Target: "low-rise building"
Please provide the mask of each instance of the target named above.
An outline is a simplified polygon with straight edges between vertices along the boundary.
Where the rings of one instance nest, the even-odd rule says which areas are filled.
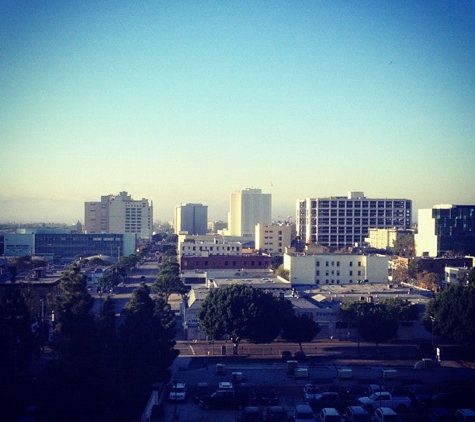
[[[355,285],[363,283],[387,283],[388,279],[388,257],[383,255],[330,254],[320,253],[315,254],[295,253],[286,253],[284,256],[284,269],[289,272],[289,280],[293,286],[345,285]]]
[[[290,246],[292,238],[292,233],[293,227],[289,224],[276,224],[268,225],[261,223],[256,224],[255,239],[255,249],[263,253],[271,255],[283,255],[285,248]]]

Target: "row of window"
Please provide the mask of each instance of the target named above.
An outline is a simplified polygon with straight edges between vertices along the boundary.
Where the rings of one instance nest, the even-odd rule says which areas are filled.
[[[398,200],[394,201],[390,200],[372,200],[368,201],[350,200],[321,200],[317,201],[311,201],[311,207],[314,208],[323,208],[377,208],[409,208],[411,204],[410,201],[404,201]]]
[[[324,282],[324,284],[340,284],[340,280],[339,279],[333,280],[335,279],[325,279]],[[317,279],[315,280],[316,284],[321,284],[322,281],[323,283],[323,280]],[[358,280],[357,282],[358,284],[362,283],[362,280]],[[353,284],[353,280],[350,279],[349,282],[351,284]]]
[[[340,276],[340,271],[338,270],[336,270],[336,272],[333,270],[330,271],[328,270],[325,271],[325,276],[336,275],[336,276]],[[362,275],[362,271],[358,269],[357,273],[358,277]],[[349,276],[353,276],[353,270],[350,270],[348,274]],[[320,270],[316,270],[316,276],[320,276]]]
[[[325,261],[325,267],[333,266],[340,267],[340,261]],[[357,261],[357,266],[359,267],[363,266],[362,265],[361,261]],[[319,267],[320,267],[320,261],[317,260],[316,262],[316,266]],[[348,263],[351,268],[353,265],[353,261],[349,261]],[[322,267],[323,265],[323,260],[322,262]]]
[[[200,251],[214,251],[214,247],[212,246],[199,246],[198,250],[196,246],[189,247],[191,246],[182,246],[182,251],[188,250],[188,251],[192,250],[193,251],[199,250]],[[241,247],[237,246],[232,246],[222,247],[218,246],[217,248],[216,246],[216,251],[226,250],[229,251],[239,251]]]

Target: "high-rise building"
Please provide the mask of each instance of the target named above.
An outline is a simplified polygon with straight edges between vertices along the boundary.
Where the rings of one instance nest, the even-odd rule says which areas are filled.
[[[203,235],[207,233],[207,215],[208,207],[202,204],[186,203],[175,207],[175,214],[174,223],[175,233],[177,234],[185,232],[191,235]]]
[[[303,242],[318,244],[336,249],[351,247],[362,243],[369,234],[369,228],[396,228],[406,230],[411,227],[412,201],[407,199],[394,199],[382,198],[376,199],[366,198],[363,192],[350,192],[347,197],[308,198],[297,201],[296,220],[296,226],[297,234]]]
[[[466,205],[440,204],[428,209],[418,209],[418,227],[415,236],[415,250],[416,256],[440,257],[448,251],[470,255],[475,254],[475,205]]]
[[[261,189],[254,189],[248,188],[231,194],[230,203],[230,209],[228,217],[228,235],[234,236],[254,238],[256,224],[261,223],[269,225],[271,222],[271,194],[263,194]]]
[[[152,237],[153,223],[153,203],[149,204],[148,200],[144,198],[140,200],[133,200],[127,192],[120,192],[120,195],[113,195],[101,196],[101,202],[85,202],[85,229],[86,233],[134,233],[139,237],[143,239],[148,239]]]

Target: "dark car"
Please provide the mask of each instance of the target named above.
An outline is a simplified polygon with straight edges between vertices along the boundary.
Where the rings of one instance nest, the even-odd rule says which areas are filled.
[[[474,395],[466,392],[462,392],[440,392],[435,394],[425,401],[428,408],[434,408],[446,408],[453,411],[457,409],[462,407],[466,407],[472,403],[475,399]]]
[[[306,359],[307,358],[305,353],[301,351],[297,351],[294,355],[294,359],[298,361],[299,362],[304,362]]]
[[[258,393],[259,403],[264,406],[273,406],[278,404],[279,400],[279,396],[277,390],[273,387],[264,387],[260,389]]]
[[[430,388],[421,384],[412,384],[408,389],[408,395],[411,399],[412,404],[418,406],[425,405],[428,401],[433,395],[434,391]]]
[[[438,407],[436,408],[429,409],[428,416],[428,421],[431,422],[455,422],[455,417],[454,413],[445,408]]]
[[[247,383],[241,383],[236,386],[235,391],[235,400],[239,406],[251,406],[257,404],[258,398],[255,387],[254,385]]]
[[[233,391],[218,391],[210,395],[202,397],[199,402],[199,406],[204,409],[235,409],[237,406],[237,402]]]
[[[315,411],[319,411],[324,408],[337,408],[344,407],[344,404],[338,393],[334,392],[323,392],[316,395],[310,404]]]
[[[261,410],[258,406],[246,406],[248,407],[244,407],[238,419],[239,422],[262,422],[263,420],[263,414]]]
[[[288,351],[283,351],[281,354],[282,359],[285,360],[290,360],[294,357],[293,356],[291,352],[287,350]]]
[[[198,405],[201,398],[210,394],[210,388],[208,383],[204,382],[200,382],[195,386],[194,397],[194,403]]]
[[[282,406],[272,406],[267,408],[266,421],[267,422],[287,422],[289,418],[287,410]]]

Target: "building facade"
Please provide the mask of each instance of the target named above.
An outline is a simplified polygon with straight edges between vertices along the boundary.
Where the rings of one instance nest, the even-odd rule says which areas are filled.
[[[180,257],[180,267],[182,271],[193,270],[209,270],[207,269],[223,270],[236,269],[236,271],[243,270],[258,270],[267,269],[271,268],[272,260],[270,256],[260,255],[213,255],[209,256],[184,256]]]
[[[208,207],[201,204],[186,203],[175,207],[174,227],[176,234],[183,233],[187,233],[191,235],[203,235],[207,233],[207,229]]]
[[[5,256],[34,255],[38,255],[43,256],[47,259],[53,259],[53,257],[58,257],[64,259],[73,259],[78,256],[104,255],[114,257],[118,259],[123,256],[128,256],[136,252],[136,235],[131,233],[127,234],[107,234],[59,233],[50,233],[38,232],[40,233],[20,234],[9,234],[5,236]]]
[[[332,254],[308,254],[294,253],[290,254],[286,253],[284,256],[284,269],[289,271],[289,280],[293,286],[351,285],[355,285],[365,283],[387,283],[388,279],[388,256],[378,255]]]
[[[186,256],[189,257],[193,256],[206,257],[217,255],[242,255],[242,244],[239,242],[229,242],[225,240],[214,239],[206,240],[197,240],[188,238],[181,242],[179,242],[178,249],[178,253],[180,257]]]
[[[381,229],[377,228],[369,228],[369,236],[365,240],[370,246],[376,249],[387,250],[389,251],[393,249],[395,242],[403,236],[404,236],[413,232],[409,230],[403,230],[396,228]]]
[[[420,209],[418,212],[418,229],[415,238],[415,250],[416,256],[421,256],[436,257],[444,255],[448,250],[458,254],[471,255],[475,255],[475,205],[465,205],[439,204],[430,209]]]
[[[255,228],[255,249],[263,253],[273,255],[283,255],[285,248],[290,246],[292,238],[292,226],[289,224],[283,224],[267,225],[262,223],[258,223]]]
[[[410,229],[412,216],[412,201],[407,199],[370,199],[365,197],[363,192],[350,192],[347,197],[308,198],[297,201],[296,220],[296,226],[297,234],[301,240],[307,243],[315,243],[335,249],[346,248],[361,244],[369,235],[369,228],[378,228],[382,229],[391,228],[406,230]]]
[[[85,221],[84,228],[86,233],[117,233],[119,234],[132,233],[143,239],[150,239],[152,235],[153,225],[153,203],[149,204],[148,199],[135,200],[126,192],[120,192],[119,195],[113,195],[101,196],[101,201],[97,202],[85,202]]]
[[[231,194],[230,203],[230,209],[228,217],[228,229],[227,234],[231,236],[247,237],[253,239],[255,235],[255,227],[257,223],[271,224],[271,194],[263,194],[261,189],[252,189],[248,188]]]

